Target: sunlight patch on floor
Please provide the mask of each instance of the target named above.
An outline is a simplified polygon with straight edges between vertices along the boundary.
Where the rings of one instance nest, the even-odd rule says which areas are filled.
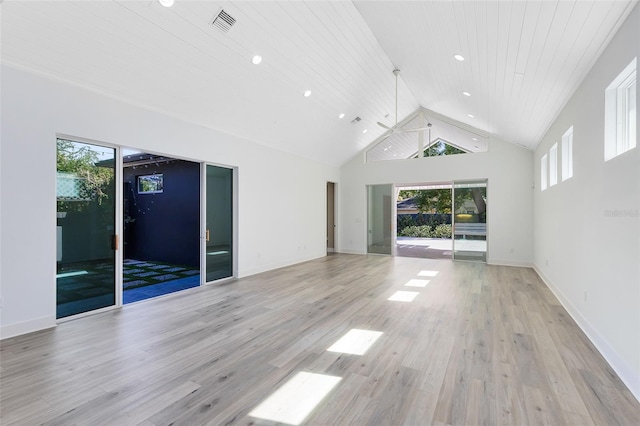
[[[405,286],[412,287],[421,287],[423,288],[427,286],[430,281],[431,280],[415,279],[410,279],[405,285]]]
[[[395,293],[389,298],[387,300],[391,301],[412,302],[419,293],[417,292],[402,291],[398,291]]]
[[[327,351],[334,352],[357,355],[364,355],[383,333],[378,331],[355,329],[351,329],[333,345],[327,349]]]
[[[258,406],[250,412],[248,416],[293,425],[300,425],[305,419],[322,400],[340,381],[342,377],[331,376],[322,374],[303,372],[299,372]]]
[[[440,271],[436,271],[422,270],[416,275],[423,277],[435,277],[438,273]]]

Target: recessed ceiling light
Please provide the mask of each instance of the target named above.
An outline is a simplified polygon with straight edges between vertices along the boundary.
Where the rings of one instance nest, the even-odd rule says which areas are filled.
[[[473,141],[477,141],[478,139],[474,137],[472,139]]]
[[[470,114],[466,114],[469,116],[467,117],[474,118],[474,115]]]
[[[366,134],[368,130],[366,129],[365,129],[361,132],[364,134]]]
[[[465,91],[463,91],[462,94],[466,96],[471,96],[471,94],[469,92]]]
[[[463,56],[459,54],[455,54],[454,57],[456,60],[460,61],[464,61],[464,57]]]
[[[169,7],[173,6],[174,2],[174,0],[158,0],[158,1],[161,5],[165,7]]]
[[[345,114],[344,113],[340,113],[342,114],[339,114],[338,118],[340,119],[344,118]]]
[[[312,92],[310,90],[306,90],[304,93],[305,98],[306,97],[309,97],[310,96]]]
[[[256,65],[260,64],[262,60],[262,57],[259,55],[254,55],[252,59],[252,63]]]

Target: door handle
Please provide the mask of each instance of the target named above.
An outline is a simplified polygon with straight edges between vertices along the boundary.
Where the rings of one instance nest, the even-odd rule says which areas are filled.
[[[210,231],[208,228],[206,231],[206,236],[205,238],[207,242],[210,240]]]
[[[119,236],[116,234],[115,233],[112,237],[112,249],[116,251],[119,249]]]

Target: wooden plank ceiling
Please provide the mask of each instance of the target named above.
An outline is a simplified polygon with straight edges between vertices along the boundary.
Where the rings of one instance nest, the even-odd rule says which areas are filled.
[[[396,66],[403,70],[399,79],[398,118],[407,117],[421,106],[514,143],[533,149],[550,123],[637,1],[608,1],[447,2],[437,1],[407,2],[294,1],[274,2],[175,1],[174,7],[164,8],[156,1],[5,1],[0,6],[2,33],[0,43],[2,63],[67,81],[123,100],[301,156],[338,166],[357,154],[385,132],[375,122],[395,123],[395,85],[392,71]],[[237,21],[226,34],[210,24],[222,8]],[[252,65],[251,60],[257,53],[264,58],[260,65]],[[467,56],[463,63],[453,60],[454,52]],[[303,96],[305,89],[313,92],[307,99]],[[462,96],[463,89],[473,96]]]
[[[591,68],[602,51],[637,2],[633,1],[506,1],[433,1],[385,2],[355,1],[356,7],[393,63],[402,69],[404,79],[421,106],[531,149],[535,148],[561,109]],[[454,60],[454,54],[463,55],[464,61]]]

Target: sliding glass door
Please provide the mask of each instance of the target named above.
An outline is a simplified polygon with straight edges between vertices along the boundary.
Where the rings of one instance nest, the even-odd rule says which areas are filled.
[[[116,252],[118,243],[116,235],[116,184],[116,149],[59,138],[57,142],[57,172],[56,176],[57,224],[56,228],[57,244],[56,260],[57,308],[57,319],[115,305],[116,301]]]
[[[233,169],[210,165],[205,165],[205,192],[204,196],[205,214],[205,247],[204,254],[205,282],[210,282],[233,276]]]
[[[367,249],[367,253],[384,254],[392,255],[395,242],[393,237],[394,219],[394,195],[395,189],[393,185],[372,185],[367,187],[368,195]]]
[[[477,181],[456,181],[453,185],[453,231],[454,235],[453,248],[453,260],[486,261],[487,245],[487,180],[479,180]]]

